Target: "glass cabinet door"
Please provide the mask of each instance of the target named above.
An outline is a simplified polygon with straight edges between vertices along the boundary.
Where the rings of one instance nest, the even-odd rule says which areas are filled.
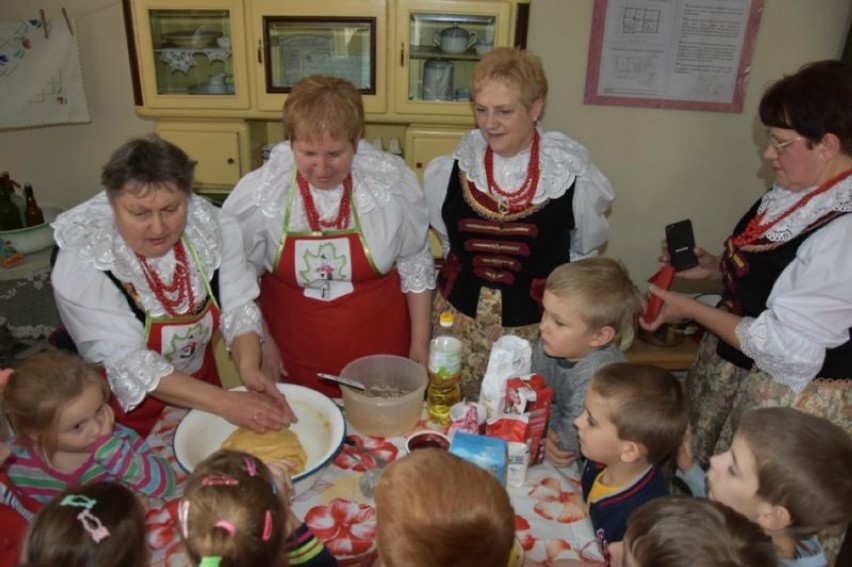
[[[455,114],[470,115],[470,82],[473,66],[496,45],[509,45],[509,4],[497,2],[421,2],[403,1],[398,15],[397,28],[400,57],[398,72],[403,76],[397,82],[396,101],[399,112],[425,114]]]
[[[172,2],[165,4],[161,1],[137,3],[137,17],[141,18],[137,26],[140,68],[143,76],[143,94],[145,105],[154,108],[248,108],[248,100],[246,70],[244,63],[245,49],[241,2]]]
[[[291,88],[303,77],[317,74],[334,76],[348,80],[361,91],[366,112],[383,112],[385,108],[387,32],[386,0],[323,0],[321,12],[313,2],[283,3],[278,0],[253,0],[251,4],[253,37],[257,42],[257,64],[254,68],[259,110],[280,110]]]

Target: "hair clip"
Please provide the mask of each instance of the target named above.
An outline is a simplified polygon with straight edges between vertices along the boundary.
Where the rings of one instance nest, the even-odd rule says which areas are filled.
[[[190,501],[182,499],[179,503],[178,508],[178,518],[181,531],[184,538],[188,538],[188,520],[190,505]]]
[[[257,469],[256,465],[254,461],[251,457],[245,457],[245,463],[247,471],[250,477],[254,477],[257,473]]]
[[[89,509],[85,509],[77,515],[77,519],[80,521],[84,528],[91,536],[94,542],[98,543],[110,535],[110,533],[106,527],[102,524],[99,518],[93,515]]]
[[[235,485],[239,484],[238,480],[226,475],[209,475],[202,478],[201,483],[202,486]]]
[[[5,385],[11,376],[14,371],[14,368],[5,368],[0,370],[0,385]]]
[[[266,510],[265,513],[264,527],[262,535],[262,540],[267,542],[271,538],[273,526],[272,525],[272,515],[270,510]]]
[[[236,531],[236,528],[233,523],[225,520],[219,520],[214,526],[222,529],[229,533],[230,537],[234,535]]]
[[[68,506],[85,508],[90,510],[98,502],[94,499],[85,495],[73,494],[69,494],[63,498],[60,504],[64,506]]]
[[[221,556],[205,556],[200,559],[199,567],[219,567],[221,562],[222,558]]]

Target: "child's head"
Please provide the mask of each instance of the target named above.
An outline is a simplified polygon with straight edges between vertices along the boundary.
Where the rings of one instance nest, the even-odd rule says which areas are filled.
[[[149,565],[145,532],[145,513],[142,503],[132,490],[123,485],[109,482],[99,482],[93,484],[66,490],[38,512],[29,529],[22,556],[22,564],[37,566],[92,567],[141,567]]]
[[[196,565],[205,557],[221,557],[220,567],[271,565],[280,558],[284,544],[286,512],[283,496],[269,467],[248,453],[231,450],[218,450],[198,465],[187,481],[184,494],[179,506],[180,529],[188,551]]]
[[[824,419],[789,408],[761,408],[742,413],[730,450],[711,458],[708,474],[708,496],[735,509],[770,532],[784,532],[796,538],[812,535],[825,528],[849,522],[852,518],[852,438],[838,426]]]
[[[589,459],[604,464],[643,462],[654,464],[661,462],[680,445],[687,426],[688,412],[680,383],[671,373],[652,365],[628,363],[614,363],[601,368],[593,376],[586,392],[584,412],[573,422],[577,427],[582,452]]]
[[[687,565],[694,567],[763,567],[777,564],[775,547],[769,537],[755,524],[729,507],[708,500],[682,496],[673,496],[655,499],[641,506],[630,515],[623,541],[609,545],[616,567],[681,567]]]
[[[94,440],[101,435],[104,419],[112,419],[106,403],[109,397],[109,387],[106,381],[100,377],[96,369],[77,355],[58,350],[53,350],[33,355],[17,367],[10,377],[3,392],[3,406],[10,423],[19,437],[28,437],[32,439],[37,449],[49,460],[56,451],[87,452]]]
[[[539,326],[544,352],[550,356],[577,360],[613,342],[622,350],[626,350],[632,343],[641,306],[640,294],[633,284],[625,267],[619,262],[610,258],[598,256],[561,265],[554,269],[547,279],[543,299],[544,312]]]
[[[428,448],[418,450],[390,464],[381,475],[376,491],[377,545],[383,567],[422,567],[466,565],[507,565],[514,540],[514,512],[507,493],[492,474],[479,467],[441,449]]]

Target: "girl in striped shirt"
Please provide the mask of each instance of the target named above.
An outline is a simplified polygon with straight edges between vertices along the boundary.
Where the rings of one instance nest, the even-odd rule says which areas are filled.
[[[12,373],[2,392],[3,410],[16,434],[11,443],[11,455],[8,460],[8,477],[16,490],[39,502],[47,502],[67,489],[102,481],[117,481],[148,496],[167,500],[174,495],[175,483],[174,473],[166,461],[154,453],[135,432],[115,422],[113,412],[108,404],[109,388],[96,369],[76,355],[60,351],[48,351],[30,357]]]

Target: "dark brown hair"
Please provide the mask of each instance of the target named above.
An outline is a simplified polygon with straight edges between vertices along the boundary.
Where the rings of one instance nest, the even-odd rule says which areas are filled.
[[[180,506],[187,509],[181,532],[191,558],[197,565],[202,557],[221,556],[220,567],[251,567],[286,564],[283,549],[285,534],[286,506],[277,488],[271,471],[265,464],[248,453],[223,449],[212,454],[197,466],[187,481]],[[267,540],[263,540],[267,511],[270,517],[272,530]],[[233,534],[217,523],[227,521],[233,528]]]
[[[428,448],[418,450],[390,464],[381,475],[376,492],[377,544],[383,567],[423,567],[506,566],[514,541],[514,512],[507,493],[492,474],[441,449]]]
[[[608,257],[596,256],[560,265],[553,270],[547,279],[545,289],[561,299],[576,298],[575,305],[582,320],[592,330],[598,330],[610,325],[614,330],[615,334],[612,342],[621,350],[627,350],[633,342],[639,314],[642,309],[640,294],[631,280],[628,271],[621,262]]]
[[[192,191],[195,162],[180,148],[152,133],[146,137],[132,139],[114,151],[109,160],[102,170],[101,180],[110,201],[125,191],[135,194],[144,194],[150,190],[164,188],[172,190],[177,189],[189,195]]]
[[[286,99],[283,109],[283,124],[285,138],[293,142],[297,137],[318,138],[327,133],[331,138],[348,140],[357,151],[358,142],[363,135],[365,118],[361,93],[351,82],[339,78],[324,76],[310,76],[300,80],[294,87]]]
[[[97,482],[89,485],[68,489],[45,505],[37,514],[28,531],[22,560],[26,567],[145,567],[149,564],[145,527],[145,510],[140,500],[132,490],[120,484],[111,482]],[[77,517],[83,510],[80,506],[63,505],[64,498],[74,495],[94,500],[94,504],[88,511],[109,531],[109,535],[97,542],[84,527],[83,521]]]
[[[839,138],[842,152],[848,156],[852,156],[852,85],[852,64],[835,60],[824,60],[803,65],[796,73],[784,77],[771,85],[764,94],[760,102],[759,113],[762,123],[767,126],[795,130],[812,144],[819,143],[827,133],[833,133]]]
[[[777,564],[776,550],[771,540],[758,526],[727,506],[705,499],[700,499],[687,496],[671,496],[652,500],[634,511],[629,517],[623,543],[625,553],[630,553],[638,566],[645,567],[765,567]]]
[[[852,437],[839,427],[825,419],[790,408],[761,408],[742,413],[735,435],[742,435],[755,457],[758,477],[757,496],[771,504],[783,506],[790,514],[792,523],[787,529],[788,533],[799,538],[812,535],[826,528],[852,521]]]
[[[53,350],[36,354],[28,358],[12,373],[3,391],[3,409],[17,435],[32,437],[37,450],[49,461],[56,451],[56,443],[60,409],[66,404],[82,394],[87,385],[93,385],[101,391],[104,402],[109,399],[110,390],[106,380],[101,377],[95,367],[87,363],[78,355],[59,350]]]
[[[629,363],[612,363],[598,370],[592,377],[589,388],[604,399],[609,409],[609,418],[615,426],[620,440],[639,443],[647,453],[648,463],[659,464],[681,444],[687,426],[688,412],[681,386],[677,379],[669,372],[653,365]]]

